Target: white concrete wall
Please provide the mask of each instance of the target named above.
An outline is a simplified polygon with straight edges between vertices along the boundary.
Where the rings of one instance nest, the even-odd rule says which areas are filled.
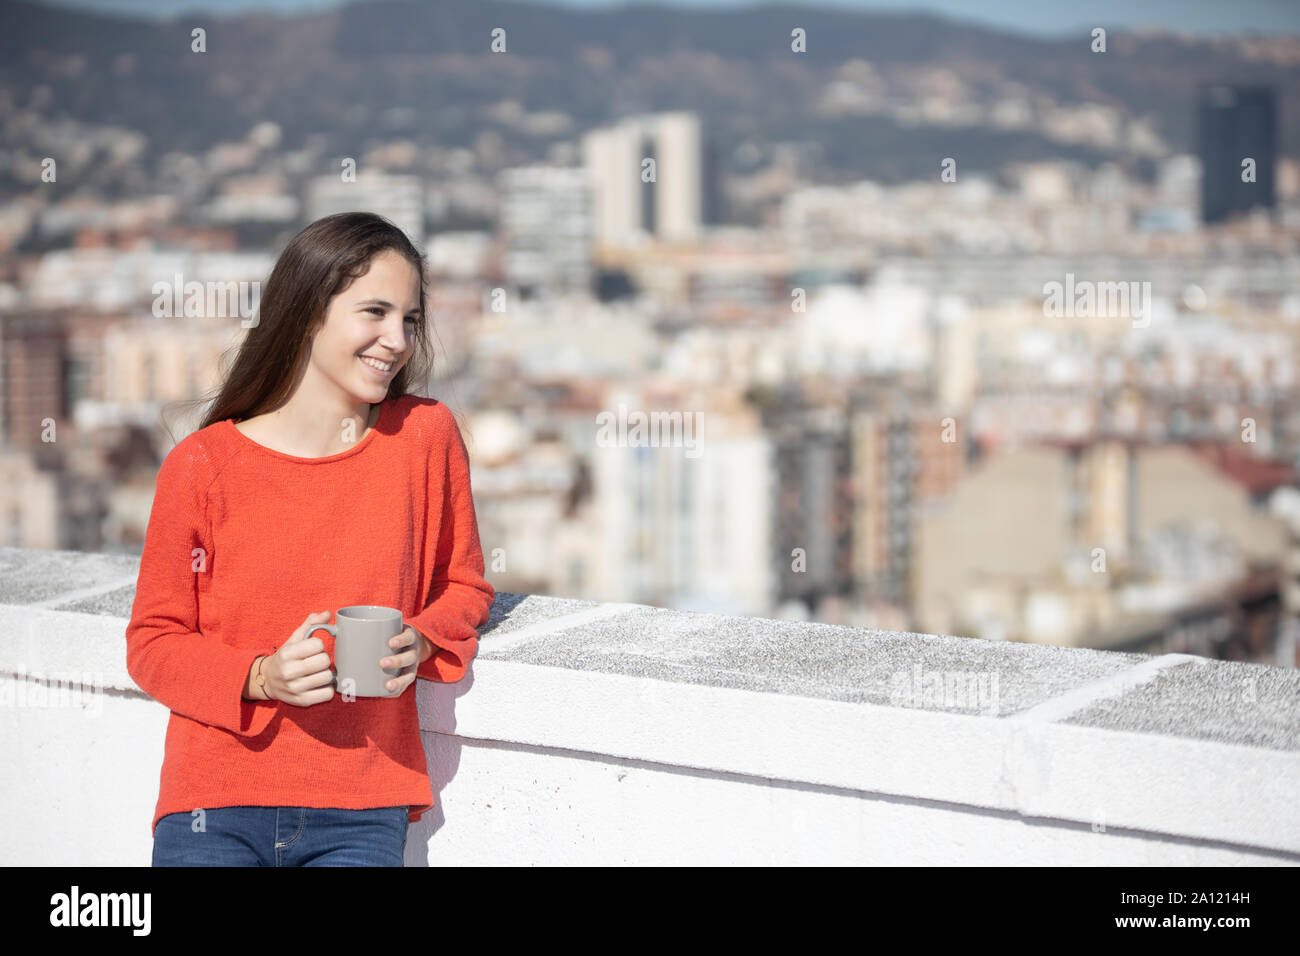
[[[475,664],[475,691],[456,700],[450,687],[419,682],[422,725],[480,724],[490,716],[504,727],[534,727],[501,740],[425,730],[424,739],[437,806],[410,828],[406,865],[803,864],[1253,865],[1295,863],[1297,857],[1208,839],[971,805],[962,798],[988,798],[972,781],[973,764],[954,758],[975,743],[958,735],[947,746],[903,732],[893,757],[910,762],[895,783],[920,770],[949,800],[910,797],[821,781],[839,764],[867,763],[835,728],[837,702],[803,700],[828,721],[789,726],[772,735],[772,748],[746,744],[732,733],[748,723],[758,732],[781,711],[781,696],[703,687],[674,702],[677,685],[637,678],[567,673],[554,682],[532,673],[546,668],[484,660]],[[0,733],[9,774],[0,802],[0,865],[148,865],[167,710],[138,692],[105,691],[95,711],[68,707],[10,707],[0,710]],[[1051,741],[1042,736],[1017,772],[1020,800],[1045,807],[1068,795],[1056,788],[1079,788],[1073,808],[1086,812],[1092,802],[1124,810],[1115,794],[1089,793],[1066,765],[1050,766]],[[1107,731],[1066,727],[1082,746],[1111,747],[1115,780],[1150,781],[1127,795],[1133,808],[1148,806],[1177,826],[1199,797],[1193,788],[1182,802],[1151,800],[1152,791],[1185,789],[1188,781],[1143,779],[1140,754],[1117,750]],[[725,763],[728,749],[741,758],[780,761],[788,743],[802,739],[804,780],[693,766],[669,755],[693,753],[699,763]],[[603,727],[601,751],[543,744],[537,739],[555,734],[563,745],[581,729],[572,716],[604,703],[611,718]],[[1205,742],[1187,757],[1229,775],[1237,773],[1230,748]],[[646,717],[635,726],[617,700],[636,702]],[[710,712],[716,715],[715,735],[689,727]],[[1224,808],[1247,828],[1252,824],[1249,805]],[[650,759],[605,753],[642,749]],[[1244,791],[1269,782],[1241,780]],[[978,718],[930,715],[956,722]],[[839,730],[867,730],[848,721]],[[878,713],[877,731],[891,722]]]
[[[418,705],[436,806],[410,829],[406,865],[511,864],[1295,865],[1300,862],[1300,749],[1296,745],[1297,676],[1294,671],[1172,655],[1147,657],[673,612],[638,607],[499,595],[494,618],[466,679],[454,685],[417,682]],[[56,608],[123,602],[119,559],[63,557],[75,570],[63,594],[15,605],[14,591],[41,592],[51,571],[30,553],[0,548],[0,747],[7,775],[0,797],[0,865],[147,865],[168,711],[135,688],[124,668],[125,617]],[[884,703],[858,669],[865,660],[880,681],[923,657],[929,673],[975,661],[1001,675],[1002,702],[988,715]],[[33,692],[28,675],[64,670],[101,687],[84,706],[17,706],[17,691]],[[829,666],[801,674],[795,662],[830,653]],[[745,658],[758,646],[786,656],[766,674],[767,655]],[[1238,693],[1223,708],[1224,687]]]
[[[425,732],[424,739],[438,805],[410,828],[406,865],[862,865],[1024,864],[1029,865],[1266,865],[1286,861],[1242,848],[1113,829],[1101,833],[1082,823],[1030,821],[1016,813],[825,786],[546,747]],[[168,711],[137,694],[109,693],[99,717],[68,708],[9,709],[0,714],[10,774],[0,802],[0,865],[149,866],[152,844],[150,831]]]

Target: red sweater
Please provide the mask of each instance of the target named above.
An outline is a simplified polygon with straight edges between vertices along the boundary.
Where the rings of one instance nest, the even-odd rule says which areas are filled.
[[[418,677],[440,682],[459,682],[477,650],[477,628],[487,620],[496,592],[486,580],[464,442],[448,408],[434,399],[406,396],[384,401],[377,423],[353,448],[324,458],[304,459],[267,449],[239,431],[229,419],[189,434],[161,464],[126,639],[127,672],[144,692],[171,710],[152,829],[166,813],[236,805],[365,808],[408,804],[412,823],[435,804],[418,726],[414,683],[397,698],[334,698],[305,708],[279,701],[244,701],[242,694],[253,659],[283,644],[310,613],[366,603],[394,607],[437,648],[418,670]],[[334,639],[318,630],[317,636],[333,658]]]

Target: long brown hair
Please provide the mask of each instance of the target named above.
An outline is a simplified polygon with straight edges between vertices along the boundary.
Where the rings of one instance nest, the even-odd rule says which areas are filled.
[[[293,237],[278,257],[260,297],[256,324],[249,328],[240,345],[232,367],[213,398],[199,398],[197,403],[212,402],[197,428],[203,428],[227,419],[246,419],[280,406],[288,398],[306,362],[311,335],[323,324],[328,301],[367,271],[375,255],[393,249],[413,265],[420,279],[420,309],[414,331],[411,357],[389,383],[388,399],[407,394],[425,395],[434,359],[428,333],[425,257],[392,221],[367,211],[336,213],[316,220]]]

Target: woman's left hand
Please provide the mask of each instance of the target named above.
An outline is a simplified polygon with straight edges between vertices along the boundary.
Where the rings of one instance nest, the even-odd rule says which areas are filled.
[[[389,679],[386,684],[387,689],[397,697],[415,680],[418,666],[430,657],[434,648],[425,636],[413,628],[408,626],[398,635],[389,640],[389,645],[395,653],[380,660],[380,666],[386,669],[403,668],[399,676]]]

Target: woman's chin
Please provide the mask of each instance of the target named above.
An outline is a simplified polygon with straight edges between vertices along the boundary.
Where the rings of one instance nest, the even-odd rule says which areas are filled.
[[[363,379],[355,390],[359,397],[364,397],[364,400],[372,403],[381,400],[387,393],[395,376],[391,376],[384,380]]]

